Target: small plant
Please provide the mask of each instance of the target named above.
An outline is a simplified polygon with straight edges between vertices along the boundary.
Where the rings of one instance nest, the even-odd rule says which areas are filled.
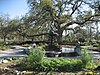
[[[31,51],[29,55],[24,59],[25,61],[25,63],[24,63],[26,67],[24,68],[30,68],[31,69],[38,70],[38,68],[44,56],[44,54],[43,50],[37,49],[35,49],[31,48]]]
[[[87,72],[86,75],[94,75],[94,72]]]
[[[91,44],[90,42],[81,42],[82,47],[83,46],[87,46]]]
[[[24,47],[29,47],[29,44],[23,44],[25,45],[21,45]]]
[[[39,43],[38,46],[43,46],[44,44],[43,43]]]
[[[91,69],[94,64],[93,63],[92,56],[88,53],[87,49],[83,49],[83,51],[81,57],[81,58],[83,65],[84,68],[91,67]]]
[[[12,60],[17,60],[17,58],[16,57],[12,57]]]
[[[10,48],[11,47],[1,44],[0,45],[0,50],[5,50]]]
[[[60,58],[56,58],[46,59],[42,58],[44,57],[44,51],[40,49],[31,48],[31,52],[30,53],[27,57],[22,60],[20,64],[22,65],[24,71],[25,70],[31,70],[35,72],[44,72],[48,73],[49,72],[54,72],[52,71],[57,72],[66,72],[79,71],[83,69],[81,68],[87,68],[85,67],[90,68],[95,65],[92,64],[92,58],[86,50],[87,49],[84,49],[81,57],[81,60],[79,59],[74,60],[76,59],[66,59],[62,58],[64,59]]]
[[[67,72],[65,71],[69,72],[74,71],[78,71],[82,69],[82,61],[81,60],[67,59],[53,58],[48,60],[46,59],[41,62],[41,71],[46,72],[54,71],[57,72],[55,71],[60,72]]]
[[[100,45],[98,43],[96,43],[92,45],[94,46],[92,47],[100,47]]]

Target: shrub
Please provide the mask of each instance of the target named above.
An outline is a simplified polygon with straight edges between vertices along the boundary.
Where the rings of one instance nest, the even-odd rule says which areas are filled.
[[[50,60],[42,60],[40,68],[40,71],[45,72],[52,71],[52,66],[51,68]]]
[[[81,59],[83,64],[83,67],[85,67],[89,64],[92,63],[92,56],[88,53],[87,49],[83,49],[83,51],[81,55]]]
[[[86,75],[94,75],[94,72],[90,71],[92,72],[87,72]]]
[[[53,59],[46,59],[42,60],[40,70],[41,68],[41,71],[45,72],[54,71],[58,71],[58,67],[61,66],[61,61],[60,60],[56,58],[51,58]]]
[[[87,46],[91,44],[90,42],[81,42],[82,47],[83,46]]]
[[[39,43],[38,46],[43,46],[44,44],[43,43]]]
[[[64,59],[60,58],[55,58],[47,59],[43,59],[44,55],[44,54],[43,50],[37,49],[32,49],[31,52],[27,57],[22,60],[20,64],[21,64],[25,71],[26,70],[30,70],[38,72],[50,72],[51,71],[64,72],[68,71],[69,72],[74,71],[78,71],[82,69],[83,63],[82,65],[83,62],[79,59],[80,60],[76,59],[66,59],[62,58]]]
[[[24,44],[21,46],[25,47],[29,47],[31,45],[27,44]]]
[[[1,44],[0,45],[0,50],[5,50],[10,48],[11,47]]]
[[[41,71],[45,72],[50,71],[64,72],[69,71],[69,72],[72,71],[77,71],[82,69],[82,61],[81,60],[67,59],[62,59],[58,58],[60,59],[56,58],[54,58],[47,60],[47,59],[42,61],[41,64]]]
[[[31,53],[24,59],[25,61],[25,65],[26,67],[24,68],[28,68],[29,70],[29,68],[33,70],[38,70],[40,64],[44,56],[44,54],[43,50],[37,49],[35,49],[31,48]]]
[[[92,47],[100,47],[100,45],[98,43],[96,43],[92,45],[94,46]]]
[[[59,68],[60,71],[77,71],[82,69],[82,61],[80,60],[68,59],[61,59],[62,63]]]

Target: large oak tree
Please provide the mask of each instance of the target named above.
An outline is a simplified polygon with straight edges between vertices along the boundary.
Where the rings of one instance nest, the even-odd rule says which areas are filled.
[[[49,30],[51,30],[57,33],[57,40],[59,44],[62,42],[62,35],[63,31],[71,25],[78,24],[79,26],[83,26],[84,24],[89,22],[91,21],[95,22],[96,21],[100,22],[100,19],[95,19],[95,17],[99,16],[100,18],[100,5],[99,0],[28,0],[28,4],[29,4],[31,11],[30,9],[30,14],[34,15],[33,16],[32,18],[31,16],[31,24],[34,23],[32,24],[38,28],[45,30],[46,30],[46,32]],[[98,11],[98,12],[94,14],[95,13],[93,13],[96,8]],[[94,3],[97,2],[96,4]]]

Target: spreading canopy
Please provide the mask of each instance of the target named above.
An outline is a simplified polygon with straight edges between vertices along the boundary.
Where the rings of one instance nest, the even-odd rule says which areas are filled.
[[[86,23],[90,22],[90,21],[94,22],[96,21],[100,22],[100,19],[98,18],[97,20],[97,16],[98,17],[100,17],[100,4],[99,0],[28,0],[28,4],[29,4],[31,11],[30,9],[30,14],[31,14],[35,15],[33,17],[35,18],[32,18],[32,22],[35,24],[36,28],[41,29],[47,32],[48,30],[52,30],[56,32],[58,35],[57,40],[58,38],[58,42],[61,42],[63,30],[64,32],[65,28],[66,30],[68,26],[72,25],[77,24],[81,26],[82,26]]]

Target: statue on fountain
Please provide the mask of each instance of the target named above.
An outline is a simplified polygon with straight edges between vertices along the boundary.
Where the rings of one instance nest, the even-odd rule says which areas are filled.
[[[81,42],[77,41],[76,46],[74,50],[74,51],[76,54],[77,55],[81,55],[81,50],[80,43]]]

